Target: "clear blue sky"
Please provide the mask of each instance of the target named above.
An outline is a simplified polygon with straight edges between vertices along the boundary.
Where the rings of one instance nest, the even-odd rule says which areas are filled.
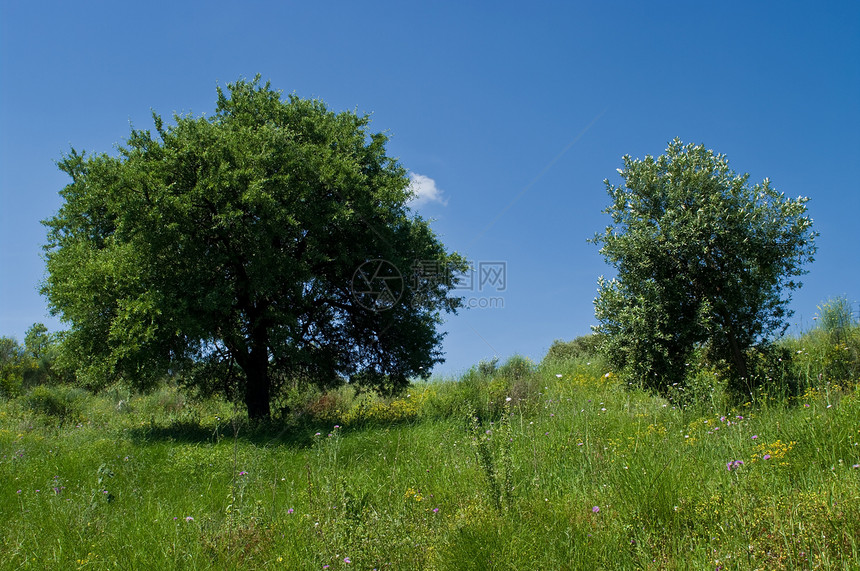
[[[473,299],[501,296],[504,307],[465,310],[445,323],[447,360],[436,372],[454,375],[483,359],[520,353],[539,360],[555,338],[569,339],[590,331],[597,276],[612,273],[587,239],[606,226],[604,178],[617,182],[622,155],[659,155],[674,136],[726,154],[737,172],[749,172],[754,182],[767,177],[788,196],[810,196],[809,209],[820,235],[818,257],[793,300],[795,327],[811,327],[818,303],[843,294],[856,306],[860,289],[860,2],[839,2],[472,2],[16,2],[1,0],[0,13],[0,334],[19,338],[37,320],[59,330],[36,289],[45,269],[39,255],[46,236],[40,222],[59,209],[58,192],[68,181],[53,163],[71,148],[108,153],[129,134],[129,126],[151,128],[150,109],[170,118],[173,113],[212,113],[216,86],[260,74],[277,89],[323,100],[333,109],[373,113],[372,129],[390,133],[389,152],[439,194],[417,207],[449,246],[476,262],[506,262],[506,291],[471,292]]]

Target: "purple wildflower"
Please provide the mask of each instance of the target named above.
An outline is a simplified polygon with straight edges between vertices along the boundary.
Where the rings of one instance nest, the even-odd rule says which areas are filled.
[[[592,512],[595,513],[599,513],[600,509],[598,506],[594,506],[592,509]]]
[[[771,457],[771,455],[767,454],[766,453],[763,457],[763,460],[769,460]]]

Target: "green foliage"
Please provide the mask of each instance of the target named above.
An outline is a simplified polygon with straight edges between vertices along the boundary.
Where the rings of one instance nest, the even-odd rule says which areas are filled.
[[[819,305],[819,314],[816,318],[818,325],[813,329],[797,337],[786,338],[779,343],[791,356],[791,376],[801,392],[809,388],[816,388],[828,383],[839,385],[855,386],[860,380],[860,325],[853,316],[850,305],[842,298],[837,298]]]
[[[24,349],[26,356],[30,362],[30,366],[23,376],[23,387],[30,387],[42,384],[55,384],[72,381],[71,377],[60,361],[60,335],[49,333],[47,328],[44,324],[36,323],[29,328],[25,333]]]
[[[490,392],[491,414],[494,418],[502,416],[508,409],[507,403],[522,409],[534,406],[537,402],[541,385],[541,379],[537,372],[537,366],[529,359],[519,355],[514,355],[499,368],[498,372],[489,388]]]
[[[854,383],[860,381],[860,324],[854,316],[851,305],[845,296],[829,300],[819,307],[819,326],[826,337],[828,342],[824,354],[824,367],[827,377],[838,382],[847,381]]]
[[[26,331],[24,346],[20,345],[14,338],[0,337],[0,397],[14,397],[31,387],[43,384],[55,384],[69,379],[64,375],[62,367],[57,365],[59,345],[57,335],[49,334],[45,325],[37,322]]]
[[[513,502],[513,469],[511,455],[512,446],[511,411],[510,401],[506,401],[497,422],[485,424],[481,423],[477,415],[472,411],[468,411],[467,420],[470,425],[471,436],[476,455],[476,460],[482,471],[490,500],[495,509],[502,512],[510,508]]]
[[[714,410],[682,406],[639,390],[629,390],[605,369],[573,360],[537,368],[518,358],[507,368],[510,377],[529,378],[540,387],[540,406],[528,409],[514,406],[498,420],[463,415],[448,418],[430,417],[422,412],[457,383],[415,383],[407,389],[422,411],[414,422],[386,425],[367,423],[344,430],[304,417],[289,431],[297,439],[284,439],[284,426],[233,417],[234,405],[223,401],[186,401],[169,385],[143,395],[116,389],[78,397],[76,421],[57,424],[56,417],[33,412],[23,398],[0,401],[0,509],[5,519],[0,541],[1,569],[146,568],[247,569],[656,569],[852,569],[860,556],[860,501],[857,497],[860,392],[824,382],[795,401],[760,400],[735,409],[716,401]],[[346,386],[334,390],[346,404],[387,404],[397,400]],[[490,387],[506,364],[482,380],[478,401],[488,402]],[[295,406],[310,395],[295,394]],[[807,335],[795,340],[809,346]]]
[[[845,296],[841,296],[829,300],[818,307],[819,311],[818,319],[819,323],[819,327],[837,343],[843,342],[851,327],[857,323],[850,303]]]
[[[40,385],[33,388],[26,397],[26,403],[29,409],[36,413],[57,419],[61,421],[75,420],[82,414],[82,402],[86,395],[86,391],[79,388],[64,386],[57,387]]]
[[[14,338],[6,337],[0,337],[0,396],[8,398],[16,396],[20,393],[23,382],[24,373],[28,369],[28,365],[24,350]]]
[[[154,114],[155,132],[133,130],[116,157],[70,152],[58,165],[73,181],[60,192],[64,201],[58,214],[44,223],[48,228],[46,293],[53,311],[72,326],[64,339],[64,354],[74,358],[78,380],[96,388],[121,379],[141,388],[154,385],[168,373],[180,374],[188,384],[243,400],[251,418],[269,417],[271,401],[291,379],[329,387],[348,378],[394,393],[441,361],[441,313],[458,309],[461,299],[449,295],[453,282],[440,276],[411,276],[415,260],[454,272],[465,268],[463,257],[447,251],[424,220],[410,212],[406,204],[412,193],[406,169],[385,154],[386,135],[368,132],[369,116],[329,111],[323,103],[282,95],[256,80],[240,81],[218,90],[216,113],[209,117],[175,116],[171,127]],[[368,261],[375,265],[357,272]],[[388,290],[391,297],[374,296]]]
[[[625,155],[621,187],[605,182],[611,201],[606,211],[613,223],[593,239],[608,262],[618,270],[616,279],[600,278],[595,306],[599,332],[606,337],[605,349],[612,363],[628,381],[665,393],[666,387],[687,382],[691,354],[698,348],[705,348],[710,362],[727,364],[730,389],[742,393],[754,379],[746,352],[784,330],[791,290],[801,286],[795,279],[806,272],[802,265],[813,260],[815,249],[811,220],[806,214],[806,198],[789,199],[775,190],[767,179],[750,187],[747,175],[738,175],[730,170],[726,156],[674,139],[661,157],[638,160]]]
[[[438,381],[430,383],[421,398],[421,416],[427,418],[445,419],[477,417],[480,422],[498,420],[509,405],[521,409],[533,408],[537,403],[541,380],[535,365],[527,358],[515,354],[499,367],[496,359],[482,362],[472,367],[456,381]]]
[[[603,341],[603,336],[599,334],[593,333],[592,334],[580,336],[570,341],[554,340],[543,360],[548,362],[555,361],[565,361],[589,358],[598,356],[600,351],[600,347]]]
[[[386,396],[372,389],[359,391],[351,384],[319,394],[312,400],[305,404],[303,410],[292,410],[293,414],[299,413],[294,418],[302,417],[327,426],[338,425],[349,427],[388,426],[417,420],[426,392],[415,391],[415,395],[410,391],[399,397]]]

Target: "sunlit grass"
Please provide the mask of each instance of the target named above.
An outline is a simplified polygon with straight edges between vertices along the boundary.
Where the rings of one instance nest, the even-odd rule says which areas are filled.
[[[769,399],[729,409],[720,398],[705,406],[686,407],[622,386],[601,361],[580,359],[534,364],[519,358],[502,365],[477,366],[458,382],[418,383],[400,397],[384,399],[345,388],[327,399],[313,395],[287,409],[283,421],[252,428],[230,404],[217,401],[189,402],[169,386],[145,397],[116,391],[99,395],[70,395],[72,406],[60,416],[44,412],[25,397],[0,402],[0,491],[2,568],[251,569],[744,569],[853,568],[860,555],[860,397],[855,384],[824,381],[790,402]]]

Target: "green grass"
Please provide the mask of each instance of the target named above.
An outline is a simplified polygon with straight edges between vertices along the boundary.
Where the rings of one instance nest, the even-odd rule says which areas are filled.
[[[789,401],[761,398],[756,403],[729,410],[720,398],[685,408],[625,387],[598,361],[573,360],[535,365],[516,358],[500,367],[488,363],[467,373],[461,381],[412,385],[407,396],[386,400],[344,389],[325,398],[304,395],[303,404],[285,408],[284,421],[251,428],[229,404],[216,401],[189,402],[168,386],[146,397],[114,391],[96,396],[61,391],[57,408],[48,392],[0,402],[0,568],[11,569],[623,569],[853,569],[860,558],[860,422],[860,391],[824,383]]]

